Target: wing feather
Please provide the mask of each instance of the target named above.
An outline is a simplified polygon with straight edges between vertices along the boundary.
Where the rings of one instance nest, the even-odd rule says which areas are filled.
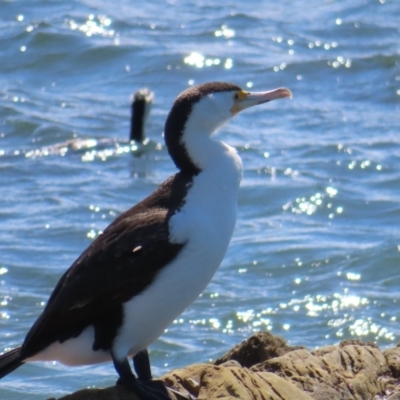
[[[57,340],[61,342],[70,338],[78,336],[88,325],[94,325],[96,340],[94,348],[110,349],[119,324],[122,320],[122,304],[141,292],[154,280],[159,270],[168,263],[177,255],[185,244],[169,244],[168,220],[181,205],[189,183],[188,178],[178,173],[162,184],[157,191],[129,210],[123,213],[100,234],[63,275],[54,289],[44,310],[29,332],[22,348],[29,357]]]

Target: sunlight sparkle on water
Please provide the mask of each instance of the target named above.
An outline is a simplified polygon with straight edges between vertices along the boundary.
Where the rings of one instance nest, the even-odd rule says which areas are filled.
[[[290,202],[286,204],[282,207],[285,211],[289,209],[296,214],[305,214],[310,215],[314,214],[317,210],[322,209],[328,209],[329,213],[328,217],[332,219],[335,215],[333,208],[333,203],[329,199],[333,198],[338,194],[338,190],[332,187],[328,187],[325,189],[325,193],[318,192],[313,195],[309,197],[300,197],[296,198],[295,202]],[[336,214],[343,214],[343,207],[340,206],[335,209]]]
[[[297,306],[295,312],[304,307],[307,311],[307,315],[311,317],[318,317],[321,312],[330,311],[337,315],[340,311],[362,307],[369,304],[368,298],[351,295],[334,293],[333,296],[321,295],[313,295],[315,296],[308,295],[301,299],[292,299],[286,306],[293,308]]]
[[[216,318],[212,318],[208,320],[210,321],[209,322],[214,329],[219,329],[221,325],[218,319]]]
[[[233,333],[236,331],[256,332],[260,330],[272,330],[272,323],[271,319],[265,317],[265,314],[270,314],[273,310],[269,308],[260,312],[256,312],[252,309],[244,311],[237,311],[235,320],[230,319],[226,321],[216,318],[209,318],[208,320],[204,318],[195,320],[193,319],[188,321],[190,325],[198,326],[202,326],[206,329],[218,330],[224,333]],[[173,322],[178,324],[178,321]]]
[[[203,55],[197,52],[193,52],[189,54],[191,55],[185,57],[184,59],[184,63],[188,65],[193,66],[197,68],[216,66],[220,65],[222,62],[222,60],[218,58],[207,58]],[[232,68],[233,64],[233,60],[229,58],[227,58],[223,64],[224,68],[228,69]]]
[[[361,274],[354,273],[350,272],[349,271],[346,275],[347,279],[350,280],[360,280],[361,278]]]
[[[95,239],[98,235],[102,234],[102,231],[100,230],[91,229],[87,234],[86,236],[90,239]]]
[[[111,157],[126,153],[130,153],[132,151],[137,151],[139,147],[135,144],[133,144],[122,146],[116,144],[116,148],[111,148],[100,150],[91,150],[86,152],[81,158],[82,161],[87,162],[91,162],[96,159],[100,159],[101,161],[105,161]]]
[[[367,298],[354,295],[347,294],[348,290],[346,288],[343,293],[335,293],[332,295],[307,295],[302,299],[293,299],[287,304],[281,304],[280,308],[284,309],[288,307],[299,313],[305,308],[307,317],[317,318],[323,315],[332,315],[332,318],[328,321],[327,325],[337,329],[335,333],[336,337],[344,337],[348,336],[352,337],[369,336],[371,340],[377,340],[381,338],[392,341],[396,339],[394,333],[387,328],[382,326],[378,323],[373,321],[371,317],[361,318],[355,319],[355,311],[358,309],[368,310],[370,302]],[[361,274],[347,273],[348,279],[355,280],[360,280]],[[388,320],[393,322],[397,318],[388,316]],[[385,317],[384,312],[381,317]]]
[[[332,66],[334,68],[338,68],[342,66],[349,68],[351,67],[352,63],[351,59],[348,58],[344,58],[343,56],[339,56],[333,61],[328,61],[328,65]]]
[[[84,33],[88,37],[95,35],[100,35],[106,37],[111,37],[115,35],[115,31],[109,28],[112,22],[112,20],[106,16],[103,15],[95,16],[92,14],[90,14],[85,22],[81,24],[73,20],[68,20],[68,24],[71,30],[77,30]]]
[[[222,25],[220,30],[215,31],[215,36],[218,37],[223,37],[227,39],[231,38],[235,36],[235,32],[234,30],[229,28],[225,25]]]
[[[10,317],[10,315],[9,314],[5,312],[1,312],[0,314],[0,318],[5,319],[9,319]]]
[[[254,310],[246,310],[248,311],[238,312],[236,314],[238,319],[241,320],[246,323],[247,322],[255,318]]]
[[[246,311],[240,311],[236,313],[236,316],[239,321],[251,327],[253,331],[257,331],[261,329],[268,330],[272,330],[272,323],[270,319],[262,316],[268,314],[267,310],[255,313],[255,311],[251,309]]]
[[[347,328],[348,332],[351,336],[358,337],[369,337],[373,340],[377,340],[381,338],[392,341],[396,340],[394,333],[389,331],[388,329],[372,321],[371,317],[364,319],[357,319]],[[344,336],[346,330],[343,327],[336,332],[336,336],[340,337]]]
[[[358,336],[364,336],[370,333],[374,334],[378,337],[382,336],[386,338],[393,338],[393,333],[389,332],[386,328],[383,328],[379,325],[371,321],[371,317],[366,320],[359,319],[355,321],[349,328],[352,334]]]
[[[207,60],[202,54],[196,52],[192,52],[190,55],[184,58],[184,63],[198,68],[202,68],[205,66],[219,65],[221,62],[221,60],[217,58],[213,59],[208,58]]]
[[[7,306],[12,299],[12,297],[7,295],[0,297],[1,301],[0,302],[0,306]]]

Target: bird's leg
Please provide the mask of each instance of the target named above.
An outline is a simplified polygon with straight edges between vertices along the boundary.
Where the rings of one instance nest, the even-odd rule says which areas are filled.
[[[136,354],[133,358],[133,365],[139,379],[146,380],[151,380],[152,378],[150,363],[149,355],[147,349],[144,349]]]
[[[146,380],[144,379],[137,379],[132,372],[127,358],[124,358],[121,362],[112,352],[112,357],[115,368],[120,377],[117,382],[118,385],[121,385],[131,391],[144,400],[170,400],[167,389],[161,381],[152,381],[151,378]],[[141,362],[138,363],[141,365],[138,369],[140,374],[149,377],[149,367],[143,367]],[[138,358],[144,357],[146,355],[140,357]]]
[[[162,384],[162,381],[152,381],[152,377],[151,370],[149,354],[147,349],[144,349],[136,354],[133,358],[133,364],[135,371],[138,376],[139,380],[150,381],[154,384]],[[189,394],[184,394],[177,391],[169,387],[168,390],[174,393],[177,399],[188,400],[197,400]]]
[[[133,374],[128,361],[129,360],[125,359],[121,361],[116,358],[114,354],[112,354],[112,357],[115,369],[119,376],[119,380],[118,378],[117,384],[122,385],[127,387],[137,380],[135,376]]]

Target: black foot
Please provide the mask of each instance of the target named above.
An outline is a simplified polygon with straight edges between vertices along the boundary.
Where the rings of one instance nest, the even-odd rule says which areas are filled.
[[[161,381],[143,380],[139,380],[132,375],[129,379],[125,378],[120,378],[117,382],[117,384],[121,385],[131,391],[144,400],[169,400],[171,399],[166,388]]]
[[[139,379],[146,380],[151,380],[152,378],[150,363],[149,355],[147,349],[144,349],[136,354],[133,358],[133,365],[136,373]]]
[[[169,395],[168,390],[175,394],[175,397],[180,400],[197,400],[189,394],[182,394],[172,389],[167,389],[163,382],[151,379],[151,373],[149,357],[147,350],[143,350],[136,355],[133,359],[135,370],[140,378],[136,378],[133,374],[127,359],[119,360],[112,354],[114,365],[120,377],[117,382],[118,385],[122,385],[128,390],[134,393],[142,399],[145,400],[168,400],[172,399]]]

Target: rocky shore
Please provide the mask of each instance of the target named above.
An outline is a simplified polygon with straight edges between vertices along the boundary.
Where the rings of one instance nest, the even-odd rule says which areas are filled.
[[[400,400],[400,346],[382,351],[372,342],[365,343],[357,340],[346,340],[337,345],[328,346],[312,351],[300,346],[292,347],[287,345],[284,339],[266,332],[259,332],[235,347],[212,364],[197,364],[174,370],[160,378],[169,387],[203,400],[219,399],[262,400]],[[118,386],[104,389],[84,389],[58,400],[141,400]],[[170,396],[172,400],[180,400],[180,397],[171,392]]]

